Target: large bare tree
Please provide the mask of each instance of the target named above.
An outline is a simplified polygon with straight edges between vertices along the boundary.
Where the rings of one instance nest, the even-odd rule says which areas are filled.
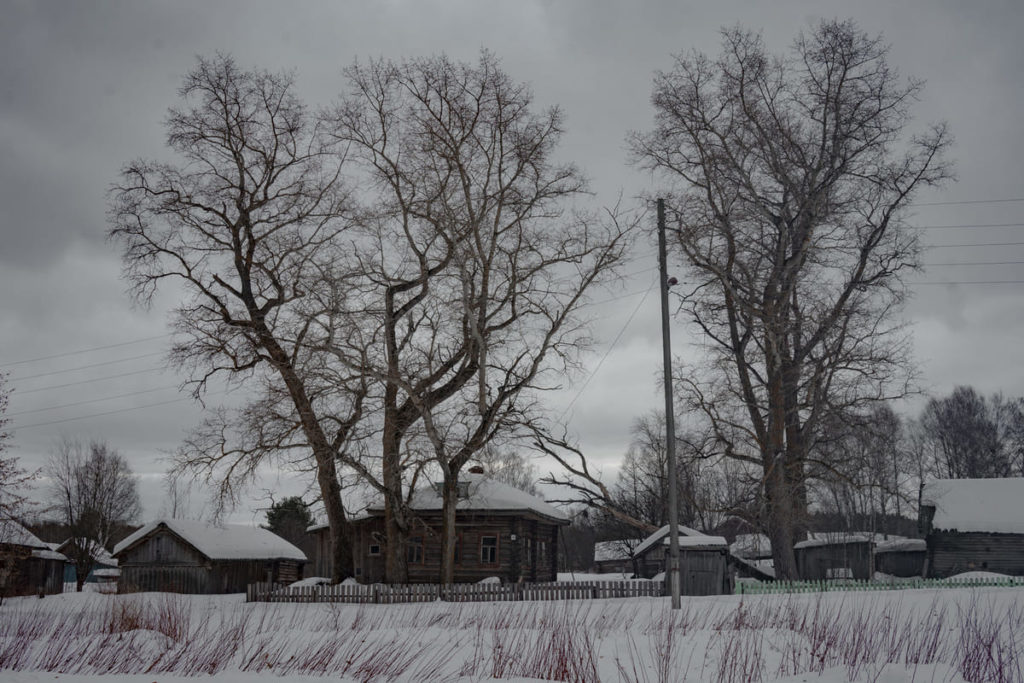
[[[358,376],[323,363],[323,356],[311,350],[336,333],[338,281],[344,279],[347,249],[341,241],[349,199],[340,180],[345,154],[296,95],[293,75],[241,69],[229,56],[200,59],[179,90],[183,105],[171,109],[167,121],[167,144],[179,163],[136,161],[127,165],[112,192],[110,236],[123,246],[124,271],[138,300],[148,302],[161,282],[178,282],[186,297],[173,316],[176,336],[171,359],[190,372],[191,387],[198,398],[216,377],[254,389],[258,400],[237,413],[216,411],[196,432],[181,451],[185,463],[218,483],[221,502],[229,502],[271,456],[316,464],[313,468],[331,529],[336,580],[351,574],[351,552],[337,474],[337,455],[350,443],[352,426],[358,423],[366,388]]]
[[[351,90],[334,111],[334,134],[362,164],[366,186],[376,192],[367,202],[366,229],[357,248],[363,309],[351,308],[353,327],[372,331],[377,350],[368,353],[351,339],[336,341],[331,348],[356,371],[375,380],[382,406],[379,490],[384,496],[387,533],[386,564],[389,581],[405,579],[405,541],[411,520],[403,502],[403,447],[416,449],[442,470],[444,493],[441,581],[451,582],[455,547],[454,520],[458,474],[469,460],[495,438],[512,434],[535,415],[536,392],[556,385],[588,340],[581,309],[589,291],[608,280],[621,260],[629,231],[612,210],[600,218],[572,210],[571,202],[585,192],[585,181],[576,167],[555,161],[555,150],[563,130],[559,109],[535,110],[528,86],[511,80],[491,53],[483,52],[476,63],[458,63],[443,57],[355,65],[348,70]]]
[[[919,238],[906,222],[908,204],[922,188],[940,184],[952,175],[944,156],[951,138],[942,124],[909,136],[910,110],[923,84],[902,79],[889,64],[887,44],[847,21],[824,21],[799,35],[786,55],[769,54],[759,35],[738,27],[723,31],[723,50],[716,59],[699,53],[679,56],[671,70],[655,76],[653,100],[656,116],[654,129],[631,138],[638,163],[673,184],[671,200],[673,251],[688,267],[689,289],[681,295],[680,312],[702,333],[708,355],[707,369],[680,382],[689,405],[704,414],[714,427],[716,449],[758,470],[762,481],[764,523],[771,537],[777,576],[790,579],[796,572],[793,551],[806,511],[808,465],[825,416],[905,393],[907,348],[896,313],[905,296],[904,275],[918,265]]]
[[[103,442],[93,442],[87,446],[78,441],[65,438],[57,444],[44,469],[44,474],[49,484],[53,509],[70,534],[68,552],[77,572],[77,590],[81,591],[84,582],[92,569],[97,552],[103,549],[109,550],[117,527],[133,521],[142,512],[135,477],[123,456]]]

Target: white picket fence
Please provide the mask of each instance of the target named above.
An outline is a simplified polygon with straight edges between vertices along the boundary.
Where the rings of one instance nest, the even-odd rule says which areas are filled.
[[[619,598],[636,597],[660,597],[664,595],[663,581],[595,581],[591,582],[575,582],[507,584],[490,583],[472,584],[425,584],[391,585],[387,584],[306,586],[291,588],[261,582],[247,586],[247,602],[386,604],[442,601],[455,602],[486,602]]]

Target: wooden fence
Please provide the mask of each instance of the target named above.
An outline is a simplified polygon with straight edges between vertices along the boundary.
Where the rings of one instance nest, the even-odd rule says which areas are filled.
[[[596,581],[525,584],[426,584],[392,585],[385,584],[308,586],[291,588],[265,583],[250,584],[247,588],[247,602],[387,604],[442,601],[453,602],[488,602],[645,597],[660,597],[664,595],[663,581]]]
[[[823,581],[775,581],[769,582],[737,581],[734,593],[752,595],[786,593],[803,593],[883,590],[959,588],[1000,587],[1024,587],[1024,577],[1005,576],[1000,577],[965,579],[949,578],[945,579],[899,578],[876,580],[854,580],[850,579]]]

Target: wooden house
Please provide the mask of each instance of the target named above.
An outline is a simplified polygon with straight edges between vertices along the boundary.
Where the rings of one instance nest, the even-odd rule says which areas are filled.
[[[923,572],[927,549],[925,540],[921,539],[890,537],[890,538],[876,541],[874,551],[874,563],[875,571],[880,573],[898,577],[908,577],[923,576]]]
[[[724,537],[707,535],[679,524],[680,574],[680,591],[682,595],[704,595],[727,594],[732,592],[731,577],[728,567],[728,545]],[[669,528],[667,524],[646,538],[634,550],[640,578],[656,578],[666,573],[670,545]]]
[[[1024,478],[1003,478],[999,479],[950,479],[933,481],[924,487],[920,512],[920,529],[926,536],[925,576],[941,578],[967,572],[982,571],[1013,575],[1024,575]]]
[[[119,576],[118,561],[113,558],[112,554],[96,541],[81,539],[79,543],[83,549],[88,548],[93,561],[93,565],[85,579],[84,583],[115,583]],[[77,569],[73,561],[75,554],[73,539],[69,538],[54,549],[69,559],[65,566],[64,583],[76,583],[77,577]]]
[[[761,581],[773,581],[775,577],[773,557],[770,540],[764,533],[744,533],[737,535],[729,547],[729,565],[737,578],[754,579]]]
[[[870,534],[849,532],[829,532],[814,534],[807,540],[794,544],[794,550],[798,573],[801,579],[808,580],[850,579],[867,580],[873,577],[873,539]]]
[[[113,555],[120,565],[120,591],[157,591],[204,594],[245,592],[247,584],[264,581],[286,584],[301,579],[307,558],[298,548],[266,529],[237,525],[214,526],[194,521],[163,519],[145,525],[115,546]]]
[[[0,597],[27,595],[46,595],[63,593],[64,585],[64,566],[67,558],[55,551],[20,524],[12,520],[0,521]]]
[[[594,554],[593,569],[594,573],[623,573],[634,574],[638,572],[634,562],[635,549],[639,544],[641,539],[620,539],[616,540],[597,542],[594,546]]]
[[[460,475],[455,525],[456,535],[454,578],[456,583],[474,582],[495,576],[503,582],[546,582],[556,580],[559,528],[569,524],[567,517],[542,499],[490,478],[477,471],[471,471]],[[410,583],[436,583],[440,581],[442,497],[439,484],[415,490],[409,504],[413,524],[405,550]],[[386,537],[383,505],[375,501],[352,520],[354,569],[356,579],[363,583],[385,582],[385,551]],[[329,535],[325,526],[311,530],[317,535],[317,551],[314,563],[318,575],[331,576]]]

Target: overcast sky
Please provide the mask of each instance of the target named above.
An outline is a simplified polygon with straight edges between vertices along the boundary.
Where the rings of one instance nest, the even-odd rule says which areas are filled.
[[[958,384],[1024,396],[1024,364],[1019,360],[1024,331],[1024,201],[1024,189],[1024,49],[1024,3],[1007,2],[598,2],[581,0],[317,2],[58,2],[7,0],[0,28],[0,371],[9,372],[14,391],[8,412],[15,432],[13,451],[28,467],[40,466],[57,438],[104,439],[123,453],[140,476],[146,518],[161,512],[163,458],[201,417],[201,410],[175,391],[180,378],[163,369],[167,343],[166,310],[175,303],[172,291],[148,311],[134,308],[124,292],[117,249],[105,241],[105,192],[126,160],[164,155],[162,122],[180,81],[198,56],[228,51],[245,67],[296,70],[302,96],[312,105],[331,103],[345,86],[340,70],[357,59],[445,54],[474,61],[483,46],[495,52],[512,78],[531,83],[538,105],[563,107],[567,130],[559,156],[579,162],[606,205],[656,187],[626,163],[625,134],[651,126],[651,73],[671,67],[673,53],[694,49],[717,53],[720,27],[737,23],[763,30],[768,45],[781,52],[810,20],[853,17],[868,33],[881,33],[892,44],[891,61],[902,73],[927,79],[915,124],[946,120],[956,138],[957,184],[920,198],[913,221],[925,230],[927,272],[913,279],[914,299],[904,313],[912,324],[924,388],[942,395]],[[601,311],[587,371],[552,403],[557,414],[575,399],[566,420],[587,451],[610,473],[627,447],[632,419],[658,406],[659,324],[656,290],[643,299],[654,277],[654,246],[640,247],[630,280]],[[277,494],[301,492],[303,484],[282,475],[265,482]],[[673,330],[676,353],[692,357],[694,342],[681,325]],[[233,515],[236,521],[262,521],[258,496]]]

